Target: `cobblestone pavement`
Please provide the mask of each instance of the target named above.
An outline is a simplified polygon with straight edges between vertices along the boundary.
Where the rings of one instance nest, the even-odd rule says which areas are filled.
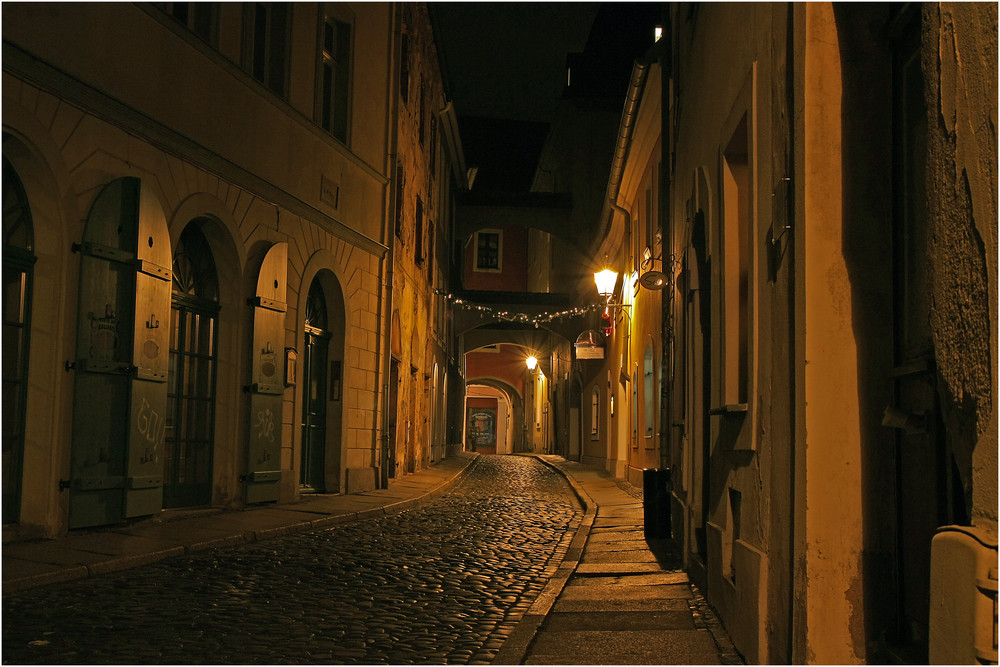
[[[92,664],[209,663],[248,664],[312,663],[341,664],[488,664],[560,563],[583,514],[563,477],[532,457],[479,456],[451,491],[423,508],[341,527],[284,537],[245,547],[217,550],[166,560],[129,572],[11,594],[3,599],[3,664]]]

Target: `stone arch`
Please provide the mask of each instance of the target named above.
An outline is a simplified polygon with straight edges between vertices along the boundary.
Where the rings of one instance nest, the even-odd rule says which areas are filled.
[[[213,247],[213,253],[218,248],[235,253],[236,259],[234,269],[241,273],[245,269],[247,261],[246,249],[242,243],[237,243],[236,239],[241,238],[238,225],[230,209],[219,199],[207,193],[194,193],[182,201],[177,207],[168,221],[172,245],[176,244],[185,226],[194,218],[206,218],[214,223],[203,230]]]
[[[68,194],[69,178],[60,154],[46,130],[21,106],[4,99],[3,154],[20,179],[31,213],[34,290],[28,305],[32,312],[27,334],[31,342],[28,354],[25,420],[20,497],[30,501],[21,503],[17,530],[20,536],[31,537],[60,530],[66,523],[67,510],[55,480],[68,476],[68,467],[53,466],[53,461],[68,461],[71,420],[52,417],[72,413],[72,375],[63,372],[63,361],[74,357],[72,340],[75,312],[66,306],[75,302],[78,270],[78,257],[67,252],[74,240],[67,232],[78,218],[74,197]]]
[[[469,382],[468,387],[483,386],[496,390],[505,396],[510,407],[509,426],[511,433],[511,439],[509,445],[510,453],[522,451],[524,443],[523,425],[524,421],[524,402],[520,391],[512,385],[498,378],[481,377]],[[462,421],[468,422],[468,410],[464,410],[466,414]],[[466,423],[463,429],[468,429],[468,424]],[[467,436],[462,440],[467,443]]]

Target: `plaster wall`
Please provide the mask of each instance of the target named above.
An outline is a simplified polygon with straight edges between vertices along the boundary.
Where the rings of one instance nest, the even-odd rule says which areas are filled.
[[[694,571],[707,567],[708,595],[741,652],[751,661],[770,661],[773,630],[785,622],[769,604],[773,516],[789,516],[789,499],[776,506],[771,495],[772,468],[777,451],[787,453],[788,430],[772,430],[774,415],[790,414],[793,401],[780,377],[789,371],[787,332],[789,313],[785,287],[777,291],[767,257],[780,180],[785,175],[787,152],[781,142],[789,122],[780,115],[784,100],[784,45],[776,42],[786,20],[785,7],[769,4],[726,4],[680,5],[675,14],[675,96],[664,96],[670,115],[663,120],[675,143],[662,253],[687,267],[684,290],[690,287],[696,264],[692,241],[695,217],[704,220],[705,257],[711,270],[690,293],[681,292],[673,308],[663,307],[677,339],[687,336],[693,351],[696,323],[683,319],[696,311],[677,305],[709,293],[710,325],[706,405],[701,405],[701,365],[676,344],[672,350],[686,355],[673,360],[680,378],[671,390],[693,396],[703,414],[682,413],[671,420],[685,424],[670,450],[677,502],[675,537],[687,546]],[[742,309],[726,286],[735,274],[736,248],[729,240],[737,233],[739,216],[745,228],[746,299]],[[735,185],[727,174],[727,161],[739,158],[746,164],[742,184],[746,204],[736,208],[729,199]],[[699,517],[703,513],[719,533],[719,551],[704,543]],[[727,371],[742,353],[747,371],[741,399],[733,375]],[[723,335],[742,325],[748,332],[742,351]],[[730,577],[733,566],[746,571],[743,555],[753,553],[753,576]],[[703,438],[700,417],[710,422]],[[775,581],[788,577],[787,569]]]
[[[862,480],[860,421],[857,399],[857,346],[851,324],[851,284],[842,249],[843,206],[841,103],[841,69],[837,30],[831,5],[819,4],[807,6],[803,28],[805,41],[803,85],[804,157],[802,166],[803,230],[797,238],[803,253],[804,325],[804,363],[806,487],[805,564],[808,593],[805,603],[808,622],[807,656],[810,662],[855,664],[859,662],[849,625],[855,610],[847,593],[861,576],[862,529],[859,491]]]
[[[439,60],[426,3],[407,3],[398,7],[401,30],[407,39],[406,64],[399,63],[400,88],[392,91],[398,105],[396,124],[396,163],[392,168],[399,171],[391,194],[395,199],[394,221],[392,281],[391,285],[393,308],[398,317],[398,344],[401,378],[397,396],[398,423],[395,455],[397,475],[403,472],[400,462],[406,462],[406,470],[420,470],[435,458],[431,410],[439,402],[431,397],[434,366],[446,368],[444,333],[438,326],[438,309],[446,306],[434,291],[440,279],[441,266],[448,263],[447,254],[441,252],[440,230],[448,228],[446,216],[450,215],[447,162],[441,143],[438,115],[446,104]],[[408,87],[406,97],[401,93],[404,84]],[[394,186],[401,182],[402,190]]]
[[[249,312],[245,305],[264,252],[274,243],[289,243],[285,345],[299,348],[302,315],[300,297],[314,276],[328,271],[344,294],[343,310],[331,314],[344,322],[344,420],[336,438],[343,467],[375,466],[372,434],[376,432],[376,364],[381,261],[378,243],[355,234],[362,246],[347,241],[333,214],[345,217],[353,229],[377,233],[382,223],[381,193],[385,178],[333,140],[317,141],[314,127],[284,103],[270,100],[240,75],[208,58],[147,13],[130,5],[41,5],[4,8],[4,36],[48,62],[55,70],[25,58],[4,61],[3,95],[5,152],[25,180],[38,231],[28,402],[28,429],[25,451],[22,521],[17,530],[24,535],[56,535],[66,530],[67,494],[59,491],[58,480],[69,479],[73,378],[61,368],[64,360],[74,358],[79,257],[69,247],[80,240],[90,204],[105,184],[120,176],[136,176],[151,184],[166,214],[173,243],[190,220],[201,218],[222,285],[212,495],[212,505],[230,507],[242,505],[247,409],[241,387],[248,374]],[[282,501],[296,497],[301,389],[288,387],[281,422]],[[318,176],[324,167],[342,162],[340,206],[332,208],[320,200]],[[270,124],[288,144],[233,122],[219,122],[241,104],[242,120]],[[210,114],[203,113],[206,98],[233,92]],[[280,174],[270,169],[289,165],[273,152],[287,149],[296,166]],[[358,25],[379,24],[382,9],[374,8]],[[179,88],[168,86],[183,70],[186,82]],[[177,95],[186,85],[196,87],[189,96]],[[244,148],[254,154],[240,165]],[[79,32],[81,24],[93,25],[94,31]],[[199,146],[189,141],[192,135],[205,142]],[[149,114],[130,112],[124,103]],[[303,165],[312,175],[301,179]],[[141,60],[156,55],[156,63]]]
[[[928,104],[930,115],[927,178],[928,209],[931,213],[928,254],[930,261],[931,325],[938,368],[939,391],[949,440],[963,477],[962,481],[973,524],[996,537],[997,525],[997,298],[997,7],[988,3],[947,3],[923,6],[924,35],[923,70],[937,75],[929,77]]]
[[[514,225],[502,225],[480,231],[497,231],[501,233],[500,246],[500,271],[476,271],[476,238],[475,233],[467,239],[464,249],[464,288],[471,290],[481,290],[523,292],[527,290],[528,242],[528,228]]]
[[[77,261],[68,244],[81,238],[89,205],[102,184],[119,176],[134,175],[153,182],[175,238],[192,218],[204,216],[216,221],[215,234],[209,234],[223,286],[244,286],[234,293],[223,289],[217,407],[213,504],[232,507],[242,502],[240,478],[244,456],[240,435],[244,430],[239,384],[244,371],[247,317],[241,306],[255,281],[254,268],[265,250],[275,242],[289,242],[289,276],[303,276],[308,261],[319,253],[324,257],[323,265],[338,276],[348,296],[344,317],[351,317],[346,341],[345,386],[349,388],[347,426],[343,436],[352,465],[371,465],[371,433],[374,426],[374,374],[375,334],[373,306],[377,303],[379,258],[350,248],[344,241],[318,231],[309,222],[285,212],[281,231],[277,230],[282,211],[251,193],[150,146],[131,139],[111,125],[82,113],[48,93],[9,78],[11,85],[4,86],[5,107],[21,111],[5,116],[5,128],[29,141],[50,142],[53,135],[31,137],[30,123],[19,123],[32,115],[23,106],[28,103],[38,111],[50,109],[46,122],[51,129],[60,127],[59,119],[68,113],[75,117],[61,140],[65,146],[54,166],[39,164],[39,168],[66,173],[68,191],[39,192],[40,212],[47,209],[46,200],[73,204],[59,212],[67,242],[53,251],[60,257],[59,263],[43,261],[35,268],[39,286],[65,280],[61,300],[40,299],[36,288],[38,343],[34,345],[30,366],[40,373],[52,373],[53,351],[74,349]],[[40,433],[29,437],[25,463],[26,480],[47,480],[43,489],[58,488],[57,479],[68,478],[69,433],[58,438]],[[29,483],[26,487],[24,523],[42,525],[47,533],[65,530],[65,500]],[[296,495],[294,444],[298,425],[295,388],[288,388],[282,426],[283,499]],[[287,347],[295,347],[301,325],[298,281],[290,280],[285,322]],[[56,423],[71,424],[72,397],[46,402],[34,394],[29,397],[29,423],[36,421],[36,409],[57,411]],[[54,318],[66,322],[58,344],[49,341],[43,332]]]
[[[174,21],[156,9],[112,3],[32,3],[4,9],[4,37],[44,61],[127,105],[145,118],[167,126],[252,175],[278,187],[372,239],[380,238],[380,220],[367,218],[362,211],[381,208],[386,112],[382,86],[359,85],[365,81],[386,81],[388,5],[358,5],[352,11],[355,21],[356,64],[352,116],[365,122],[353,122],[350,143],[356,154],[313,124],[313,100],[302,95],[285,102],[255,81],[240,65],[174,26]],[[315,45],[319,10],[314,3],[295,4],[291,44]],[[315,57],[295,60],[304,66],[289,71],[290,90],[315,89]],[[322,194],[325,180],[341,191],[335,207]]]

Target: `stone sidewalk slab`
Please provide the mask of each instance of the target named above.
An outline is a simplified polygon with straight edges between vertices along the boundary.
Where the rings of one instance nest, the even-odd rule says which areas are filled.
[[[620,631],[653,630],[694,630],[695,626],[689,609],[680,610],[650,611],[601,611],[579,612],[553,612],[547,623],[546,630],[550,632],[615,630]]]
[[[497,655],[509,659],[502,664],[601,665],[624,664],[734,664],[739,658],[720,623],[698,624],[705,605],[700,606],[688,577],[671,553],[669,540],[645,538],[643,504],[602,471],[555,456],[538,457],[564,473],[588,511],[575,541],[584,543],[576,562],[563,565],[571,573],[543,618],[533,618],[532,638],[518,637],[525,650],[513,660],[510,653]]]
[[[702,630],[657,630],[635,631],[608,630],[604,631],[585,631],[543,632],[536,641],[525,664],[583,664],[594,665],[617,664],[719,664],[718,651],[710,632]]]
[[[646,562],[644,563],[581,563],[577,568],[576,573],[582,575],[605,575],[628,574],[653,573],[663,572],[661,566],[656,562]]]
[[[627,585],[632,586],[678,584],[689,584],[689,578],[685,572],[658,572],[649,574],[635,574],[600,576],[575,577],[568,585]]]
[[[645,612],[656,613],[672,611],[681,611],[690,614],[690,606],[688,600],[684,599],[575,599],[560,598],[553,607],[552,612],[612,612],[616,613],[639,612]]]
[[[594,600],[612,600],[635,599],[653,600],[688,599],[692,597],[690,587],[684,584],[676,585],[635,586],[616,584],[608,585],[583,583],[582,585],[568,586],[564,589],[561,598],[569,600],[589,599]]]

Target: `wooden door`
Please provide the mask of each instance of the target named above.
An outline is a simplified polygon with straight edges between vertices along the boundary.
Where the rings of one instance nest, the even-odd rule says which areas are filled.
[[[287,243],[276,243],[266,252],[258,277],[255,297],[251,300],[253,327],[251,354],[252,382],[248,389],[250,396],[250,424],[245,484],[246,502],[250,504],[278,501],[282,473],[280,460],[282,403],[284,391],[285,334]]]
[[[97,197],[88,216],[83,241],[78,247],[81,254],[80,290],[75,368],[73,433],[71,464],[69,527],[74,528],[113,523],[126,518],[151,514],[162,509],[163,457],[169,349],[171,257],[169,236],[163,211],[151,189],[137,178],[121,178],[107,185]]]

